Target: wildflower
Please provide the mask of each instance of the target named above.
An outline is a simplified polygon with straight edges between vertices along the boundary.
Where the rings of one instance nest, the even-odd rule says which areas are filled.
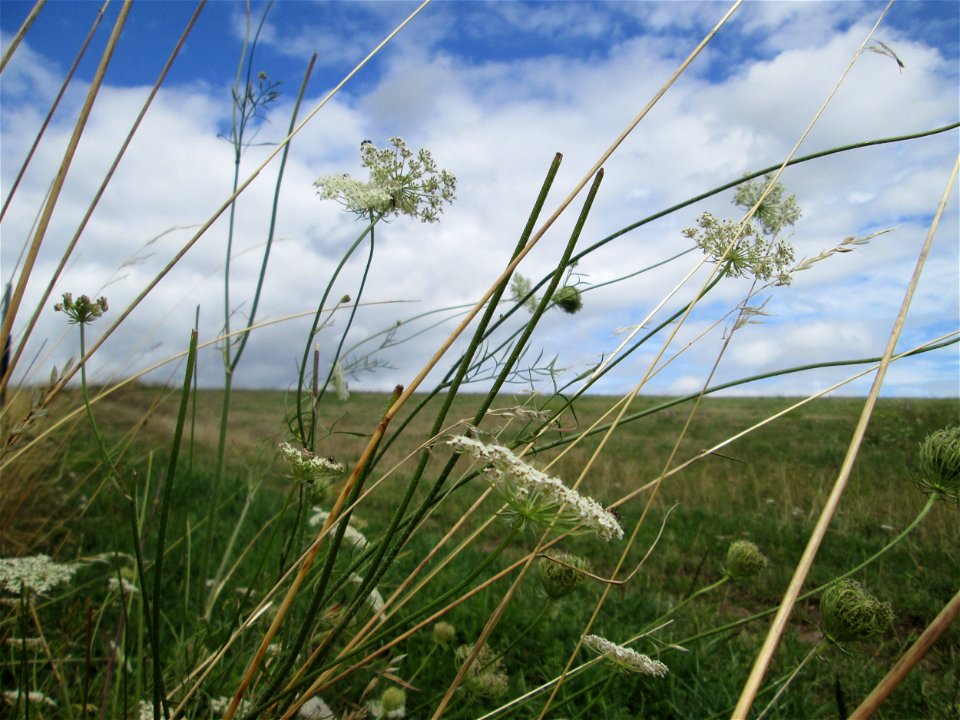
[[[574,591],[582,584],[586,577],[583,573],[588,568],[586,560],[578,556],[562,552],[551,554],[546,554],[538,558],[538,570],[541,586],[548,598],[555,600],[563,597]]]
[[[77,570],[79,566],[74,565],[55,563],[49,556],[41,555],[13,558],[0,558],[0,587],[11,593],[19,593],[22,587],[39,594],[44,594],[56,586],[69,581]]]
[[[301,707],[297,715],[306,720],[336,720],[335,714],[323,700],[315,696],[305,702]]]
[[[767,567],[768,560],[754,543],[746,540],[740,540],[732,542],[728,549],[724,571],[726,575],[732,579],[737,580],[748,578],[758,574]]]
[[[752,275],[764,282],[774,280],[777,285],[788,285],[791,280],[789,268],[795,257],[792,246],[784,240],[768,240],[754,222],[746,223],[738,235],[740,223],[732,220],[721,220],[705,211],[697,220],[698,228],[689,228],[683,231],[684,235],[693,240],[715,263],[722,263],[726,276],[741,277]]]
[[[110,577],[108,580],[108,588],[113,591],[118,591],[125,595],[138,593],[139,589],[137,585],[131,582],[126,577]]]
[[[500,656],[487,645],[483,645],[463,678],[463,688],[474,697],[495,699],[504,696],[508,689],[509,679]],[[458,670],[462,665],[464,660],[472,653],[472,645],[461,645],[455,652],[455,660]]]
[[[389,147],[382,149],[365,140],[361,145],[361,162],[369,173],[369,182],[361,182],[347,175],[324,176],[315,182],[320,199],[333,199],[361,217],[399,215],[407,215],[428,223],[438,222],[444,203],[450,203],[455,199],[456,177],[446,171],[438,169],[429,150],[421,149],[416,152],[409,149],[402,138],[392,137]]]
[[[820,601],[821,627],[828,640],[837,644],[849,641],[864,639],[887,631],[893,626],[894,616],[889,603],[882,603],[874,596],[866,592],[857,581],[846,579],[832,584],[823,594]]]
[[[348,386],[343,369],[339,361],[334,364],[332,378],[336,395],[341,402],[346,402],[350,396]]]
[[[532,294],[533,285],[529,279],[517,272],[516,271],[511,279],[511,298],[513,302],[518,303],[522,302],[525,308],[532,313],[537,309],[539,302],[535,295]]]
[[[775,235],[787,228],[795,225],[801,215],[801,211],[794,195],[784,197],[785,187],[777,181],[760,204],[756,211],[754,216],[760,224],[764,232],[769,235]],[[772,174],[766,174],[763,181],[748,181],[738,186],[733,203],[745,209],[752,208],[760,198],[772,179]]]
[[[575,314],[581,310],[583,305],[582,297],[580,291],[576,288],[572,286],[565,286],[556,291],[553,297],[553,302],[563,311],[568,314]]]
[[[507,448],[496,445],[488,445],[468,437],[459,436],[450,438],[447,442],[459,452],[468,454],[488,464],[484,473],[493,486],[524,522],[553,523],[569,530],[581,525],[606,540],[623,537],[623,529],[613,514],[607,511],[595,500],[583,496],[566,486],[563,482],[528,465]]]
[[[369,702],[367,706],[372,717],[377,718],[404,718],[406,713],[405,707],[406,693],[402,688],[393,686],[384,691],[379,700]]]
[[[367,596],[367,605],[375,616],[381,613],[385,604],[382,595],[377,588],[373,588]],[[364,578],[357,573],[353,573],[348,577],[348,581],[359,585],[364,582]]]
[[[433,625],[432,633],[433,639],[440,647],[449,647],[456,641],[456,630],[454,626],[447,622],[441,621]]]
[[[668,672],[668,667],[663,663],[648,656],[609,641],[596,635],[587,635],[584,639],[584,644],[590,649],[609,660],[621,671],[627,673],[633,672],[658,677],[664,677]]]
[[[925,493],[936,493],[944,499],[955,503],[960,501],[960,426],[953,426],[934,432],[925,439],[921,445],[919,463],[921,469],[917,483]]]
[[[361,550],[365,548],[368,544],[366,537],[349,523],[344,533],[344,540],[350,545],[356,549]],[[317,509],[314,513],[308,520],[308,524],[313,527],[318,527],[323,525],[329,516],[329,512]],[[342,516],[333,523],[334,528],[341,521]]]
[[[29,691],[25,694],[28,702],[51,706],[56,706],[56,702],[51,698],[42,692],[38,691]],[[24,700],[24,694],[20,689],[11,691],[3,691],[2,695],[7,704],[14,705]]]
[[[315,455],[308,450],[295,448],[286,442],[281,442],[278,447],[278,452],[287,462],[292,478],[306,487],[311,493],[311,501],[316,502],[322,501],[328,488],[332,483],[344,470],[344,466],[331,458],[325,458]]]
[[[82,295],[75,301],[71,293],[63,293],[61,302],[54,305],[54,311],[63,312],[67,315],[69,324],[89,324],[101,316],[109,309],[107,299],[102,296],[93,302],[87,295]]]

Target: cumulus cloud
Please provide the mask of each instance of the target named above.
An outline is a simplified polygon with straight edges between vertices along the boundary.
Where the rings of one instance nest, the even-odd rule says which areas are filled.
[[[323,109],[292,143],[279,202],[274,244],[258,312],[259,320],[299,316],[255,333],[235,379],[238,386],[287,387],[293,382],[313,312],[334,269],[363,226],[334,203],[318,201],[311,183],[321,174],[363,174],[358,151],[364,138],[383,146],[392,134],[432,151],[439,165],[458,175],[458,200],[435,226],[401,219],[379,226],[366,288],[347,347],[428,310],[474,302],[508,262],[555,151],[565,154],[544,218],[670,74],[720,8],[713,4],[535,4],[445,5],[415,21],[368,71]],[[654,212],[785,157],[873,23],[874,4],[757,4],[744,6],[725,35],[663,99],[606,165],[606,176],[580,242],[580,249]],[[766,289],[751,305],[766,300],[769,317],[736,332],[717,373],[717,383],[779,367],[880,354],[956,152],[956,131],[927,139],[860,150],[788,169],[782,179],[804,210],[791,238],[800,259],[834,247],[845,237],[894,228],[851,253],[837,255],[796,276],[791,287]],[[174,83],[160,92],[55,291],[104,292],[119,313],[230,196],[234,169],[228,135],[232,113],[224,86]],[[875,53],[862,56],[800,152],[935,127],[956,120],[956,60],[905,25],[891,25],[884,36],[907,67]],[[223,280],[229,213],[224,213],[105,345],[95,364],[103,378],[139,369],[181,350],[199,311],[202,339],[213,339],[224,326]],[[246,179],[285,134],[303,56],[318,49],[327,68],[347,67],[411,9],[405,5],[339,7],[322,22],[298,4],[284,7],[265,26],[259,51],[274,80],[280,67],[292,72],[280,98],[263,111],[255,144],[244,151],[238,177]],[[638,323],[702,257],[695,251],[654,270],[584,294],[585,310],[575,317],[550,313],[524,362],[570,368],[570,378],[620,345],[616,329]],[[95,105],[23,306],[32,308],[146,95],[149,78],[140,85],[106,85]],[[641,270],[691,247],[681,233],[704,209],[722,217],[740,217],[729,191],[619,237],[581,261],[572,280],[585,289]],[[55,53],[31,44],[29,35],[5,72],[2,90],[2,181],[5,195],[59,80]],[[703,383],[733,320],[721,320],[750,291],[748,282],[729,280],[718,284],[677,335],[665,358],[721,322],[650,381],[650,392],[682,392]],[[272,163],[258,176],[236,205],[230,290],[230,325],[237,329],[249,314],[266,241],[278,163]],[[917,343],[956,328],[960,308],[957,285],[957,204],[954,192],[908,322],[904,342]],[[3,279],[9,279],[64,148],[84,89],[79,83],[54,121],[3,222]],[[352,379],[354,389],[382,389],[408,382],[452,326],[450,322],[376,355],[383,367]],[[891,378],[890,393],[957,395],[956,348],[905,363]],[[59,317],[45,311],[25,357],[42,352],[34,367],[39,378],[76,350]],[[553,270],[582,201],[577,199],[520,267],[536,280]],[[622,392],[642,379],[666,335],[662,333],[598,385],[605,392]],[[839,376],[833,372],[789,377],[750,387],[768,393],[803,394]],[[330,296],[356,295],[370,248],[363,243],[346,264]],[[707,280],[705,265],[649,323],[651,328],[684,306]],[[328,359],[348,316],[339,310],[316,339]],[[218,383],[218,356],[212,349],[203,356],[203,383]],[[235,6],[221,32],[241,34],[243,17]],[[396,332],[406,338],[443,316],[433,315]],[[311,108],[328,90],[314,83],[303,104]],[[521,313],[506,322],[504,337],[526,317]]]

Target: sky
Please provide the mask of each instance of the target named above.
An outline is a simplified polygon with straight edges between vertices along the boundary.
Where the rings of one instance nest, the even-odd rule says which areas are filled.
[[[273,243],[256,319],[273,322],[252,334],[234,376],[235,388],[292,388],[315,309],[336,266],[364,226],[338,203],[316,197],[316,178],[346,173],[365,181],[360,142],[384,147],[394,135],[431,152],[437,165],[457,176],[457,198],[432,225],[402,216],[381,224],[356,317],[343,308],[329,315],[315,340],[326,368],[347,326],[343,359],[352,391],[382,390],[409,383],[455,327],[458,309],[479,299],[508,263],[555,152],[564,158],[540,220],[546,219],[729,8],[723,2],[465,2],[434,0],[327,103],[292,140],[280,191]],[[787,158],[851,62],[857,60],[801,144],[798,154],[938,128],[958,121],[958,3],[902,0],[893,5],[862,54],[855,54],[886,6],[876,2],[745,2],[605,163],[604,178],[578,243],[579,250],[666,208]],[[78,331],[51,307],[63,292],[108,296],[110,311],[88,330],[92,343],[230,197],[235,167],[230,135],[237,67],[257,85],[260,72],[278,93],[248,124],[238,176],[247,179],[283,138],[312,53],[318,54],[299,116],[314,108],[416,5],[404,2],[253,2],[249,22],[242,2],[222,0],[207,3],[81,237],[26,346],[17,377],[39,384],[78,351]],[[835,248],[847,237],[875,237],[793,274],[789,286],[754,285],[751,278],[723,278],[678,328],[669,324],[592,386],[595,392],[625,393],[642,381],[644,394],[678,394],[799,365],[881,356],[958,152],[958,129],[920,139],[860,149],[789,167],[780,179],[803,213],[784,234],[799,261]],[[704,212],[735,221],[744,213],[727,190],[623,234],[582,258],[565,280],[582,291],[583,309],[574,316],[550,309],[533,335],[510,392],[580,386],[576,378],[612,353],[649,316],[640,337],[693,299],[714,267],[684,234]],[[139,0],[133,7],[78,147],[15,322],[16,341],[196,5],[187,1]],[[229,224],[224,213],[142,301],[90,361],[93,382],[114,382],[182,352],[198,314],[201,343],[216,338],[224,324],[224,282]],[[48,1],[0,77],[0,193],[4,202],[101,4],[93,1]],[[38,213],[63,155],[121,3],[112,1],[2,219],[2,279],[16,282]],[[959,329],[958,191],[954,186],[897,347],[904,351]],[[229,307],[232,328],[241,327],[251,309],[269,230],[278,166],[274,159],[237,200],[230,264]],[[960,352],[957,344],[893,364],[884,383],[885,396],[960,396]],[[730,394],[806,396],[843,380],[861,367],[830,367],[736,386]],[[519,266],[522,276],[538,281],[554,270],[584,202],[581,193]],[[330,297],[357,296],[370,247],[364,242],[346,263]],[[0,0],[0,42],[5,52],[33,3]],[[199,355],[201,384],[223,384],[222,356],[213,344]],[[507,318],[486,348],[493,350],[530,316],[524,310]],[[181,366],[170,361],[145,376],[149,382],[176,382]],[[734,331],[732,310],[744,302],[764,312]],[[460,340],[425,383],[430,388],[455,362]],[[471,389],[482,390],[496,364],[492,359],[473,375]],[[863,396],[873,380],[870,374],[835,393]]]

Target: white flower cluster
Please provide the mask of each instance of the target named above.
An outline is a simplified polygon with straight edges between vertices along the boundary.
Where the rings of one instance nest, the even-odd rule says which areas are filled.
[[[450,203],[455,199],[456,179],[450,172],[438,169],[429,150],[421,149],[415,152],[409,149],[402,138],[392,137],[388,148],[378,148],[368,141],[361,143],[361,163],[369,170],[370,180],[365,183],[345,175],[323,176],[315,182],[319,198],[336,200],[348,210],[364,217],[375,215],[407,215],[428,223],[438,222],[444,203]]]
[[[344,534],[344,540],[354,548],[360,550],[364,549],[368,544],[366,537],[352,526],[348,524]],[[308,524],[313,527],[320,527],[326,522],[329,516],[329,512],[317,509],[314,513],[308,520]],[[335,529],[337,524],[342,520],[339,517],[333,524]]]
[[[50,706],[56,706],[56,702],[51,698],[42,692],[38,691],[28,691],[25,698],[30,702]],[[8,704],[13,705],[23,701],[24,695],[19,689],[12,691],[3,691],[2,695],[4,699]]]
[[[281,442],[278,447],[278,452],[288,463],[294,478],[300,482],[311,483],[320,480],[329,480],[343,472],[344,466],[334,460],[318,456],[305,449],[298,449],[285,442]]]
[[[79,567],[75,565],[56,563],[49,556],[41,555],[13,558],[0,558],[0,587],[11,593],[20,593],[22,585],[36,593],[45,593],[56,586],[69,581]]]
[[[375,586],[368,595],[367,600],[367,604],[374,615],[379,615],[383,610],[385,603],[382,595]],[[357,573],[353,573],[348,577],[348,581],[360,585],[364,582],[364,578]]]
[[[532,500],[563,514],[557,518],[561,522],[569,521],[584,526],[606,540],[623,538],[623,530],[616,518],[596,501],[581,495],[558,479],[550,476],[528,465],[507,448],[492,444],[488,445],[468,437],[456,436],[446,441],[459,452],[467,454],[490,465],[484,471],[492,483],[508,501],[517,500],[523,502]]]
[[[587,635],[584,639],[584,643],[587,647],[596,652],[615,664],[620,670],[627,672],[635,672],[656,677],[664,677],[668,672],[668,667],[663,663],[626,647],[616,644],[596,635]]]
[[[304,718],[307,720],[336,720],[336,716],[329,706],[320,697],[314,696],[305,702],[301,707],[298,713],[298,717]]]

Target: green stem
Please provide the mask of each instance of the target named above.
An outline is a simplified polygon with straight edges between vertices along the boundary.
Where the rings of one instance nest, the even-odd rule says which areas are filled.
[[[817,656],[826,648],[828,644],[826,640],[821,640],[809,651],[798,665],[783,682],[781,686],[774,696],[757,717],[756,720],[762,720],[776,704],[788,688],[792,682],[806,665],[811,660]]]
[[[183,432],[190,395],[191,384],[196,360],[198,335],[195,329],[191,333],[185,373],[177,419],[170,454],[170,460],[162,495],[158,525],[158,535],[154,569],[152,632],[154,688],[162,687],[162,666],[160,654],[160,607],[162,594],[164,590],[162,583],[162,574],[168,518]]]

